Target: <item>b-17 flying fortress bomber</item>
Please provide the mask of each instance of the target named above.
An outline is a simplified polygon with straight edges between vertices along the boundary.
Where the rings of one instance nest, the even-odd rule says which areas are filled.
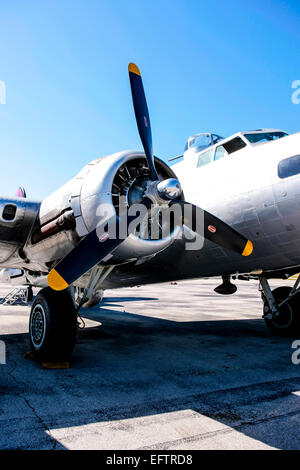
[[[183,155],[175,158],[172,167],[153,155],[150,120],[140,72],[137,66],[131,63],[128,68],[136,121],[144,151],[123,151],[99,158],[87,164],[78,175],[41,202],[28,200],[25,191],[20,187],[16,198],[0,198],[0,261],[2,281],[27,285],[30,293],[32,286],[42,287],[32,305],[29,323],[30,344],[34,354],[41,359],[69,357],[75,344],[79,307],[96,305],[101,299],[105,289],[194,278],[221,276],[223,281],[215,290],[221,294],[233,294],[237,288],[231,282],[231,276],[238,276],[242,279],[257,278],[262,291],[263,316],[267,325],[273,333],[281,335],[300,334],[298,277],[293,288],[284,286],[271,291],[268,280],[272,278],[284,279],[300,271],[300,133],[289,135],[282,130],[262,129],[238,133],[226,138],[212,133],[200,133],[189,138]]]

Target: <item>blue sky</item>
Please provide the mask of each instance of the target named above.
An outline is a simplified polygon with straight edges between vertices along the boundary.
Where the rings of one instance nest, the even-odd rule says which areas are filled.
[[[150,112],[155,154],[166,160],[182,152],[187,137],[195,132],[212,131],[226,136],[238,131],[263,127],[281,128],[293,133],[300,130],[300,105],[291,104],[292,82],[300,78],[300,2],[277,0],[213,0],[207,1],[195,0],[90,0],[18,0],[8,2],[0,1],[0,79],[6,83],[6,104],[0,104],[1,194],[13,196],[19,185],[25,185],[29,197],[39,199],[45,197],[71,178],[89,161],[97,157],[120,150],[141,148],[132,108],[127,69],[128,62],[135,61],[141,69]]]

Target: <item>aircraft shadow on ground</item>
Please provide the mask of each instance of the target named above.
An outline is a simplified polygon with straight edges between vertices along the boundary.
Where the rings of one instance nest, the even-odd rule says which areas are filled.
[[[123,302],[129,298],[115,297],[106,300],[100,308],[83,309],[82,316],[102,324],[81,330],[78,334],[78,343],[75,347],[71,369],[45,371],[36,363],[23,360],[22,356],[28,347],[28,339],[26,334],[7,335],[0,338],[7,342],[8,360],[7,368],[13,363],[14,382],[6,384],[3,375],[0,382],[0,393],[11,395],[12,403],[15,395],[25,396],[38,415],[42,415],[48,429],[66,428],[94,423],[142,417],[189,409],[233,428],[247,436],[277,448],[288,448],[286,437],[281,430],[281,417],[263,418],[261,426],[254,426],[255,418],[251,414],[251,409],[261,400],[270,401],[288,397],[299,411],[299,396],[292,394],[300,389],[299,369],[291,364],[291,340],[270,336],[261,319],[192,321],[180,322],[104,308],[112,302]],[[272,419],[272,433],[266,432],[263,424]],[[58,441],[55,448],[64,448]],[[0,449],[5,445],[0,438]],[[27,372],[23,375],[24,367]],[[15,447],[22,447],[21,443]]]

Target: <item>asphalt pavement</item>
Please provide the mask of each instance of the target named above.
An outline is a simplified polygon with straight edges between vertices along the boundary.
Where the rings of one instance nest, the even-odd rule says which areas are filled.
[[[220,282],[216,279],[198,280],[106,291],[104,301],[97,307],[81,310],[87,326],[79,331],[70,369],[60,370],[43,370],[40,365],[23,357],[29,348],[28,329],[29,305],[0,306],[0,338],[6,345],[6,364],[0,365],[0,449],[262,449],[300,449],[300,366],[292,363],[292,339],[275,337],[270,334],[262,319],[262,302],[255,281],[237,281],[238,292],[230,296],[220,296],[212,290]],[[11,287],[1,284],[0,298],[4,297]],[[273,285],[287,285],[290,281],[275,281]]]

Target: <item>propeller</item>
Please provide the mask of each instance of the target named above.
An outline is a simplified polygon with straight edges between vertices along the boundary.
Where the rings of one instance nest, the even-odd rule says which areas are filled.
[[[138,130],[144,149],[149,168],[152,182],[141,203],[149,210],[154,199],[159,203],[180,204],[183,211],[183,223],[193,230],[197,230],[196,223],[197,217],[204,215],[204,237],[225,248],[230,249],[245,256],[251,255],[253,248],[251,241],[247,239],[215,216],[185,201],[179,199],[182,193],[180,182],[172,178],[160,182],[155,165],[153,151],[152,138],[149,114],[142,81],[140,72],[136,64],[130,63],[128,69],[133,103]],[[119,234],[119,229],[122,224],[127,224],[127,229],[136,216],[128,216],[128,210],[124,214],[115,218],[117,237],[110,238],[108,231],[95,229],[80,241],[50,272],[47,279],[49,285],[52,289],[60,291],[66,288],[93,267],[109,256],[124,240]],[[188,211],[184,210],[186,205],[192,208]]]
[[[138,129],[148,163],[152,181],[159,180],[158,174],[154,162],[151,127],[147,103],[143,86],[140,70],[134,63],[130,63],[128,67],[130,84],[135,115]]]
[[[176,203],[181,204],[183,215],[183,223],[193,231],[197,233],[196,220],[202,220],[201,217],[203,217],[204,232],[200,231],[199,235],[203,236],[207,239],[226,249],[229,249],[238,253],[244,256],[249,256],[253,250],[253,246],[252,242],[221,220],[212,214],[186,201],[177,200]],[[185,206],[189,206],[189,210],[185,210]]]
[[[127,231],[130,224],[136,219],[137,215],[131,216],[127,212],[120,217],[116,217],[115,222],[116,231],[113,238],[110,238],[108,230],[106,231],[107,224],[103,227],[103,231],[99,227],[91,232],[78,243],[50,272],[47,278],[48,284],[53,290],[62,290],[66,288],[88,271],[104,259],[120,244],[125,240],[119,237],[120,228],[127,224]],[[152,202],[149,198],[144,198],[141,203],[148,209],[150,209]]]

